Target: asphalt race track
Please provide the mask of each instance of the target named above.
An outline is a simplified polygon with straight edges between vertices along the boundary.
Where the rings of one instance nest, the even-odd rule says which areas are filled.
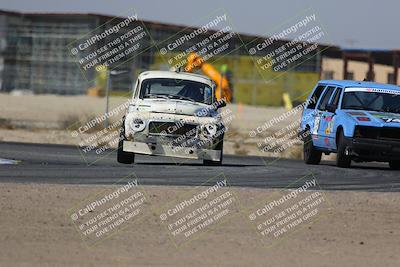
[[[0,182],[40,183],[65,184],[113,184],[133,173],[139,178],[139,182],[144,185],[201,185],[211,178],[222,173],[227,177],[229,183],[233,186],[268,188],[293,188],[297,185],[295,181],[304,176],[314,174],[322,190],[330,190],[387,191],[385,192],[400,191],[400,172],[390,170],[387,164],[374,163],[362,164],[353,164],[352,169],[343,169],[335,167],[333,162],[323,162],[318,166],[305,165],[302,161],[282,159],[278,160],[251,156],[234,156],[226,155],[222,166],[203,166],[201,161],[192,161],[176,162],[175,159],[162,157],[136,156],[136,165],[127,165],[116,163],[116,151],[107,151],[103,155],[99,156],[92,152],[84,159],[76,146],[39,144],[9,143],[0,142],[0,157],[4,162],[17,160],[19,164],[0,164]]]

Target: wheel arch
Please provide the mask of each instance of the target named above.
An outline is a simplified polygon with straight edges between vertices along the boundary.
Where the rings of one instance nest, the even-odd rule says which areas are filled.
[[[338,140],[341,133],[344,133],[344,129],[342,125],[339,125],[336,130],[336,134],[335,138],[336,148],[338,144]]]

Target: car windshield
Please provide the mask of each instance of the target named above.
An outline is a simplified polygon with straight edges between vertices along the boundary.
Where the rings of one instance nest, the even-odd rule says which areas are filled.
[[[140,98],[154,98],[177,99],[184,100],[194,102],[198,102],[206,104],[212,104],[213,96],[213,92],[212,88],[208,85],[204,83],[186,80],[181,80],[165,78],[157,78],[155,79],[147,79],[142,82],[141,90],[140,94]]]
[[[342,109],[346,109],[367,110],[383,112],[400,113],[400,91],[394,90],[379,89],[363,88],[346,88],[345,93],[343,98]]]

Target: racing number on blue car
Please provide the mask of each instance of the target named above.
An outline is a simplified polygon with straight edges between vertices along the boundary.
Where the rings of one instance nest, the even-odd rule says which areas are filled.
[[[312,132],[313,135],[317,135],[318,133],[319,128],[321,120],[321,117],[319,113],[318,113],[315,118],[313,131]]]

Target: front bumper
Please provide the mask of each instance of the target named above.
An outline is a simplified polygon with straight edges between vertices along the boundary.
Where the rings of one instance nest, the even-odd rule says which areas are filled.
[[[131,152],[139,154],[152,155],[165,156],[181,158],[196,159],[202,159],[216,161],[220,160],[221,156],[221,150],[203,149],[188,147],[173,146],[157,143],[149,143],[129,141],[123,141],[123,151],[127,152]]]
[[[348,138],[347,141],[347,146],[352,156],[358,158],[365,160],[381,161],[400,160],[400,141],[384,140],[379,139],[357,138]]]

